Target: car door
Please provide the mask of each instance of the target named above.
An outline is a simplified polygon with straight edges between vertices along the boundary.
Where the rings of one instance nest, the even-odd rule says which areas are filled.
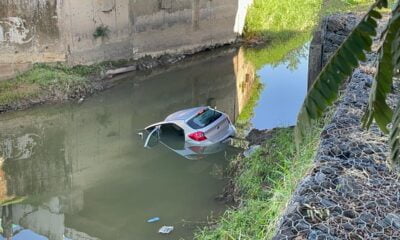
[[[149,132],[151,132],[155,127],[160,126],[164,124],[169,124],[169,122],[161,121],[162,122],[158,122],[150,125],[144,128],[146,130]]]
[[[162,121],[164,122],[160,122],[152,124],[146,127],[145,130],[148,134],[145,141],[144,147],[149,148],[153,147],[158,144],[159,140],[160,142],[161,129],[163,125],[168,125],[173,123]]]
[[[146,148],[151,148],[155,146],[159,143],[160,137],[160,125],[155,125],[151,130],[148,134],[145,141],[144,146]]]

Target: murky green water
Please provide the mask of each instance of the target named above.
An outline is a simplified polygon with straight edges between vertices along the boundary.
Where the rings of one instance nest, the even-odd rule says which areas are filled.
[[[74,239],[191,239],[195,229],[206,224],[209,217],[220,215],[228,206],[216,200],[226,183],[222,173],[230,156],[241,150],[229,147],[195,161],[189,160],[160,144],[150,150],[143,147],[144,142],[136,133],[149,124],[163,120],[169,114],[181,109],[202,105],[216,105],[218,109],[228,114],[232,120],[237,118],[248,102],[257,72],[265,85],[251,122],[255,128],[270,128],[293,123],[306,91],[306,65],[307,57],[297,53],[294,65],[284,59],[280,64],[266,65],[258,71],[244,59],[243,50],[225,49],[197,55],[173,67],[127,76],[116,87],[89,98],[81,104],[69,104],[36,107],[31,110],[0,115],[0,164],[1,240],[13,235],[13,239]],[[174,231],[168,235],[159,235],[158,230],[162,225],[175,226]],[[160,217],[161,221],[154,223],[145,222],[152,217]]]
[[[183,238],[191,240],[194,229],[205,224],[210,216],[220,214],[227,206],[214,199],[221,193],[226,181],[222,175],[229,156],[235,153],[235,149],[229,148],[196,161],[191,161],[160,145],[152,149],[143,149],[143,142],[137,134],[138,130],[152,123],[163,120],[170,113],[185,108],[212,103],[235,119],[245,101],[253,80],[248,74],[255,74],[236,50],[223,50],[198,56],[177,66],[129,77],[116,87],[90,98],[80,105],[74,104],[36,107],[32,110],[8,114],[0,116],[0,157],[1,163],[0,199],[3,204],[1,211],[2,237],[15,235],[13,239],[175,239]],[[174,231],[166,237],[157,232],[162,225],[175,226]],[[158,223],[145,222],[152,217],[161,217]]]

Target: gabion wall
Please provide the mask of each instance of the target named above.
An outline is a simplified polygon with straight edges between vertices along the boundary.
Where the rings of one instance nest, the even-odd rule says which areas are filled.
[[[375,70],[372,66],[377,55],[370,55],[367,63],[355,70],[343,93],[341,100],[337,103],[337,107],[332,120],[324,129],[321,135],[321,143],[315,161],[315,167],[297,188],[292,200],[279,224],[278,232],[274,239],[308,239],[312,240],[323,239],[400,239],[400,176],[388,170],[387,161],[389,150],[387,143],[387,138],[375,125],[369,130],[362,129],[360,120],[367,105],[369,91],[372,84],[373,74]],[[391,95],[389,101],[392,105],[397,99],[398,95]],[[400,90],[397,82],[393,91],[398,94]]]

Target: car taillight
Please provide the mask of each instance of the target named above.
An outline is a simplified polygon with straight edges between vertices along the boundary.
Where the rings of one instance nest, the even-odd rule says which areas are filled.
[[[199,131],[188,135],[188,137],[196,141],[203,141],[207,139],[204,133],[204,132]]]

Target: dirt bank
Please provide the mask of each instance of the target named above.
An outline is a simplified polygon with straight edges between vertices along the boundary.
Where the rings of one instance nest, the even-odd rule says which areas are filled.
[[[222,46],[216,46],[212,48],[199,49],[199,52],[192,54],[164,55],[155,58],[147,56],[137,60],[113,62],[105,62],[100,64],[89,66],[78,66],[71,68],[61,65],[54,64],[46,65],[37,65],[31,70],[21,75],[14,79],[4,81],[0,81],[0,114],[11,111],[26,109],[36,105],[61,103],[70,101],[79,103],[83,101],[91,95],[114,86],[122,79],[126,78],[130,74],[149,74],[154,71],[161,71],[167,68],[179,65],[183,60],[188,61],[201,57],[203,52],[210,51],[231,51],[237,49],[240,45],[239,41],[233,44]]]

